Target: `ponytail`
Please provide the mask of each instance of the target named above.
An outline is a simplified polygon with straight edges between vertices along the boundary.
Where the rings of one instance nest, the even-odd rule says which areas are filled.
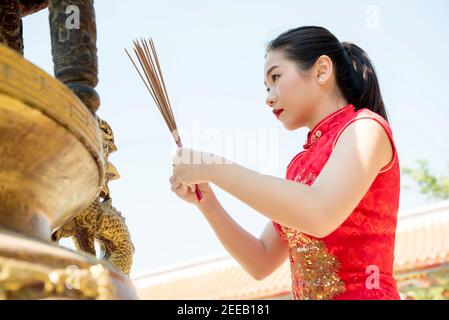
[[[380,114],[388,123],[388,118],[383,101],[377,76],[373,64],[365,51],[353,43],[343,42],[341,44],[345,51],[348,60],[349,66],[354,73],[354,77],[351,77],[352,80],[358,82],[356,85],[358,91],[355,97],[353,97],[355,105],[362,107],[366,107],[372,111]]]

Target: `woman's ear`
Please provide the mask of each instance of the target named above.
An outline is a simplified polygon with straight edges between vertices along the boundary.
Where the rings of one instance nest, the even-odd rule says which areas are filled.
[[[323,85],[324,84],[328,81],[331,76],[333,68],[333,64],[331,59],[326,55],[321,55],[316,61],[314,65],[315,70],[314,74],[319,85]]]

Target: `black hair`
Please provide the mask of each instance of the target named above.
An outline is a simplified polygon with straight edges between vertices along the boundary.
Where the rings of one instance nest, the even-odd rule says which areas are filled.
[[[380,90],[378,79],[373,65],[366,52],[356,45],[352,43],[346,42],[341,43],[332,33],[323,27],[313,26],[305,26],[291,29],[281,34],[267,45],[267,52],[274,50],[282,50],[286,58],[297,63],[302,70],[309,70],[321,55],[326,55],[332,60],[334,67],[337,85],[346,100],[354,105],[356,109],[367,108],[380,115],[388,122],[388,118]]]

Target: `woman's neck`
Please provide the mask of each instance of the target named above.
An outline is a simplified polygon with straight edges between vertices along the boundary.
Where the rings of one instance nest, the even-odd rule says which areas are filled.
[[[336,100],[334,98],[333,101],[327,100],[324,101],[319,103],[315,108],[311,118],[307,126],[311,131],[315,126],[317,124],[323,119],[330,114],[348,105],[348,101],[344,98],[340,98]]]

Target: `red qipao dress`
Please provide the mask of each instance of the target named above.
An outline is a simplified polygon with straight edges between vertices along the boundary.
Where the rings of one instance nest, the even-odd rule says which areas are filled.
[[[381,116],[366,108],[357,110],[351,103],[325,117],[308,133],[306,142],[303,147],[305,149],[295,156],[287,167],[286,179],[303,183],[311,186],[329,158],[338,139],[347,126],[360,119],[371,119],[378,122],[385,130],[389,137],[394,151],[392,161],[382,168],[366,193],[357,206],[345,221],[335,231],[323,238],[318,238],[302,233],[273,221],[276,230],[289,247],[289,258],[291,269],[293,299],[400,299],[393,276],[394,248],[400,190],[400,171],[398,157],[391,130],[386,120]]]

